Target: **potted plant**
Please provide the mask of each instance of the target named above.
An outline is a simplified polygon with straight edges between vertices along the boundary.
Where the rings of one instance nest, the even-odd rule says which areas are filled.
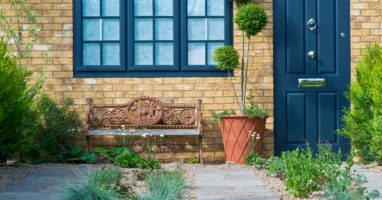
[[[240,102],[230,74],[239,66],[239,53],[231,46],[226,46],[216,49],[214,59],[217,63],[216,67],[222,70],[227,70],[234,94],[237,103],[240,111],[240,115],[236,115],[235,110],[229,111],[226,110],[218,114],[214,114],[215,119],[220,121],[220,125],[226,157],[226,162],[231,163],[242,164],[252,148],[249,144],[251,138],[256,138],[256,141],[252,145],[256,145],[256,154],[262,154],[262,146],[266,121],[269,111],[260,109],[254,100],[254,96],[252,90],[248,96],[247,93],[247,86],[249,49],[251,37],[257,35],[263,28],[266,24],[267,20],[267,15],[261,6],[254,4],[247,4],[243,5],[238,3],[239,8],[234,20],[239,29],[243,31],[242,50],[241,74],[240,78],[241,82],[241,87]],[[247,51],[244,50],[244,34],[247,39]],[[248,101],[249,105],[246,105],[246,101]],[[245,52],[246,54],[245,59],[244,58]]]

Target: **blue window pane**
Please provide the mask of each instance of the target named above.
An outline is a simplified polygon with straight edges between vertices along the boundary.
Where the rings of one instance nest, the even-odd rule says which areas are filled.
[[[205,47],[205,43],[201,42],[196,42],[192,43],[189,43],[188,46],[188,65],[205,65]]]
[[[103,43],[102,48],[102,59],[103,65],[120,65],[120,47],[119,43]]]
[[[226,0],[208,0],[207,3],[207,15],[210,16],[224,16],[224,1]]]
[[[154,0],[134,0],[134,15],[137,16],[152,16],[153,14],[153,5],[152,1]]]
[[[82,0],[83,17],[84,16],[100,16],[100,0]]]
[[[134,22],[134,36],[135,40],[153,40],[153,21],[152,19],[148,19],[144,18],[142,19],[135,19]]]
[[[134,52],[134,61],[135,65],[153,65],[153,43],[149,42],[145,43],[135,43]]]
[[[219,18],[217,19],[212,18],[208,19],[208,39],[211,40],[224,40],[224,18]]]
[[[188,0],[187,3],[188,16],[205,16],[205,0]]]
[[[120,28],[119,19],[103,19],[102,28],[102,29],[103,40],[119,40],[120,38]]]
[[[100,65],[100,44],[98,43],[84,43],[83,46],[83,65]]]
[[[208,55],[207,59],[208,61],[208,65],[214,65],[217,63],[215,62],[214,62],[213,58],[215,50],[220,47],[224,46],[224,43],[222,42],[211,42],[207,44],[207,50],[208,54],[206,55]]]
[[[120,1],[118,0],[102,0],[102,15],[105,16],[119,16],[120,12],[119,5],[120,5]]]
[[[202,19],[197,18],[195,19],[190,19],[189,17],[188,22],[188,39],[191,40],[203,40],[207,39],[206,36],[206,19],[202,18]]]
[[[174,56],[173,55],[173,43],[171,42],[161,42],[155,44],[155,64],[158,65],[173,65]]]
[[[173,16],[173,0],[155,0],[155,15],[158,16]]]
[[[155,39],[158,40],[173,40],[173,33],[174,35],[173,28],[173,19],[171,18],[157,18],[155,21]]]
[[[100,19],[84,19],[83,22],[83,39],[84,41],[93,40],[101,40],[100,25]]]

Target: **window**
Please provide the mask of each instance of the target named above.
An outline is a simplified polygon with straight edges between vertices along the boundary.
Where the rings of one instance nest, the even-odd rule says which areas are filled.
[[[226,72],[216,69],[212,58],[214,50],[219,47],[232,44],[232,3],[228,0],[80,0],[74,2],[74,77],[139,77],[216,76],[225,76]]]

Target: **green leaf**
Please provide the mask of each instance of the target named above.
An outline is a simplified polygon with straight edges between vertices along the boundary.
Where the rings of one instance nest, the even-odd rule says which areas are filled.
[[[42,144],[42,148],[51,154],[55,153],[56,151],[57,142],[56,142],[55,138],[51,137],[46,139],[45,139]]]

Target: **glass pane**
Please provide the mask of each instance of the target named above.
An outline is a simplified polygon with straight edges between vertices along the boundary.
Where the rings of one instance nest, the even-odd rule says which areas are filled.
[[[102,29],[103,40],[119,40],[120,38],[120,30],[119,19],[103,19],[103,31]]]
[[[188,65],[205,65],[205,43],[201,42],[197,42],[199,43],[189,43],[188,46]]]
[[[208,19],[208,39],[211,40],[224,40],[224,18],[219,18],[217,19],[212,18]]]
[[[83,39],[84,41],[93,40],[101,40],[100,25],[100,19],[84,19],[83,22]]]
[[[120,65],[120,47],[119,43],[103,43],[102,50],[102,59],[103,65]]]
[[[105,16],[119,16],[120,10],[119,8],[120,2],[119,0],[102,0],[102,15]]]
[[[204,40],[208,39],[206,37],[206,19],[202,19],[196,18],[198,19],[188,19],[188,39],[191,40]]]
[[[134,15],[137,16],[152,16],[153,14],[153,0],[134,0]]]
[[[134,36],[135,40],[153,40],[153,21],[150,17],[150,19],[142,18],[144,19],[135,19],[134,24]]]
[[[155,15],[158,16],[173,16],[173,0],[155,0]]]
[[[100,0],[82,0],[83,17],[84,16],[100,16]]]
[[[135,65],[153,65],[153,43],[149,42],[150,43],[135,43],[134,52],[134,61]]]
[[[173,65],[174,62],[173,61],[174,56],[173,55],[173,43],[171,42],[163,42],[159,43],[156,43],[155,46],[155,64],[158,65]]]
[[[100,44],[98,43],[84,43],[83,46],[83,65],[100,65]]]
[[[208,64],[209,65],[214,65],[217,63],[213,61],[213,59],[214,53],[217,48],[224,46],[224,43],[222,42],[210,42],[212,43],[208,43],[207,46],[208,58],[207,56]]]
[[[205,16],[205,0],[188,0],[187,3],[188,16]]]
[[[173,19],[171,18],[157,18],[155,21],[155,39],[158,40],[173,40]]]
[[[210,16],[224,16],[224,1],[226,0],[208,0],[207,3],[207,15]]]

